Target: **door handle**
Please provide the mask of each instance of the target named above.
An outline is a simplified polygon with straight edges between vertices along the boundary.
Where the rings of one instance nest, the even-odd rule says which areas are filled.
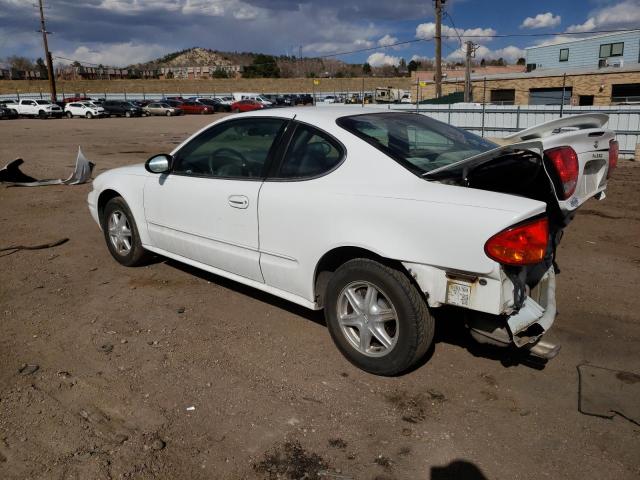
[[[235,208],[244,209],[248,208],[249,204],[249,200],[246,196],[242,195],[232,195],[228,197],[228,201],[230,206]]]

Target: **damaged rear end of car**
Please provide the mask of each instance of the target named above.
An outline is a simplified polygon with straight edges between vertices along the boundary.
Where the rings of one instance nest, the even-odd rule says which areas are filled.
[[[578,208],[590,198],[603,199],[608,179],[616,167],[618,151],[613,132],[602,128],[608,118],[599,114],[556,120],[519,133],[505,140],[513,143],[428,172],[423,176],[428,180],[444,184],[528,198],[545,203],[545,212],[504,228],[487,239],[484,246],[485,254],[497,264],[492,277],[501,284],[499,308],[475,308],[469,296],[487,279],[447,272],[446,294],[442,303],[469,308],[466,321],[474,339],[481,343],[527,349],[535,356],[545,359],[556,357],[560,347],[541,339],[553,324],[556,316],[556,276],[559,272],[556,253],[565,229],[573,219]]]

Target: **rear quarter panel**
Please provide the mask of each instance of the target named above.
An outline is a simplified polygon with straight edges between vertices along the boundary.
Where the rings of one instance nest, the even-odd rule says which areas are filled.
[[[313,301],[315,269],[323,255],[333,249],[344,246],[362,247],[384,257],[402,261],[484,274],[497,274],[496,263],[484,254],[484,244],[490,236],[509,226],[546,210],[543,203],[519,197],[434,183],[419,178],[368,144],[349,134],[340,137],[348,152],[342,166],[325,176],[307,181],[267,181],[261,189],[259,203],[261,266],[266,283]]]

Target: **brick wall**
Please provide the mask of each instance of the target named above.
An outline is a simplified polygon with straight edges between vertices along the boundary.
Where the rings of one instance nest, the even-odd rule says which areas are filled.
[[[583,95],[594,95],[594,105],[611,105],[612,84],[640,83],[640,72],[623,72],[619,73],[600,73],[573,75],[566,75],[566,88],[572,87],[572,104],[578,105],[578,96]],[[562,88],[563,76],[544,77],[521,78],[515,79],[486,79],[486,101],[490,102],[490,92],[494,89],[515,89],[515,103],[521,105],[527,105],[529,101],[529,88]],[[415,73],[412,77],[412,98],[415,98],[416,93],[419,89],[421,99],[435,98],[435,85],[431,82],[424,87],[416,88]],[[464,91],[464,79],[459,79],[445,81],[442,86],[443,96],[450,93]],[[472,80],[473,101],[483,103],[483,80]]]

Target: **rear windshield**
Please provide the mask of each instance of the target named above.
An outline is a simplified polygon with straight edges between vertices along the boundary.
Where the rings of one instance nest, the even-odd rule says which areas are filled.
[[[410,170],[419,175],[495,148],[496,144],[459,128],[453,127],[420,114],[391,112],[365,114],[342,117],[337,120],[338,125],[366,141],[399,162]]]

